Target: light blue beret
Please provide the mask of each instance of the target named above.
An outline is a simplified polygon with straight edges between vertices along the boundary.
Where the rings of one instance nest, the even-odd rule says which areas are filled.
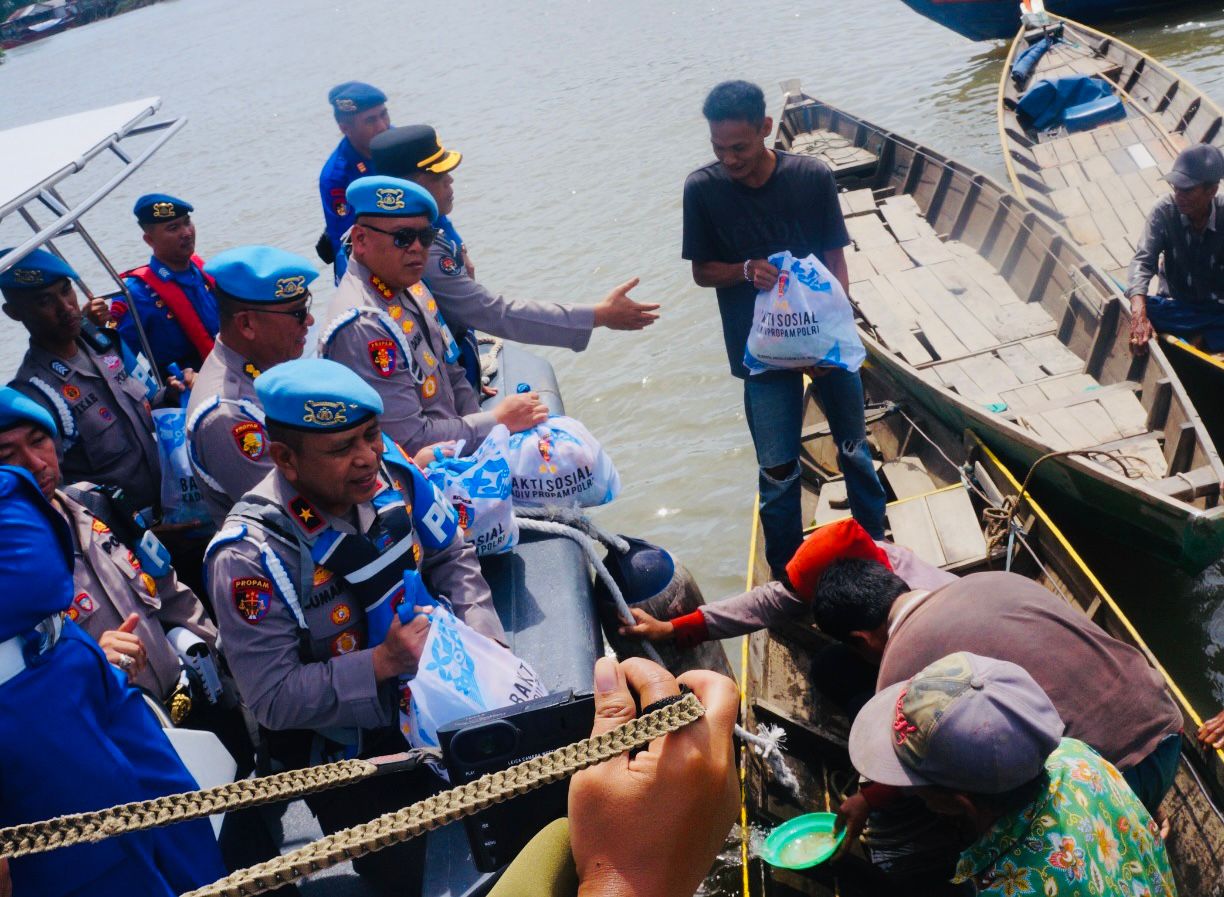
[[[435,201],[427,190],[409,181],[385,176],[372,175],[356,179],[346,189],[346,199],[352,213],[359,216],[366,215],[388,217],[405,217],[426,216],[432,225],[438,217],[438,209]]]
[[[292,301],[307,294],[309,285],[318,275],[313,263],[300,256],[274,247],[253,245],[232,248],[213,257],[205,266],[205,272],[215,278],[218,287],[227,295],[245,302],[256,303],[282,303]]]
[[[20,423],[32,423],[43,428],[54,436],[59,434],[51,414],[41,405],[12,387],[0,388],[0,432]]]
[[[67,262],[45,249],[35,249],[12,267],[0,275],[0,288],[30,289],[40,287],[64,278],[77,279],[78,275]],[[12,248],[0,250],[0,260],[12,250]]]
[[[289,361],[272,367],[255,381],[256,392],[268,422],[295,429],[313,432],[336,432],[350,429],[383,412],[383,403],[377,392],[348,367],[325,359],[312,358]]]

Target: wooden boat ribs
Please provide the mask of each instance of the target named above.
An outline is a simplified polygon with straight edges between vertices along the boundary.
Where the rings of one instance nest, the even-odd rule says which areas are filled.
[[[1137,523],[1136,506],[1145,506],[1145,517],[1157,519],[1155,540],[1187,566],[1202,566],[1224,547],[1224,510],[1217,507],[1224,468],[1196,412],[1159,348],[1139,358],[1129,352],[1129,322],[1116,283],[1053,221],[987,177],[933,150],[793,90],[780,117],[777,147],[822,158],[834,173],[851,242],[846,252],[851,288],[870,356],[953,428],[975,427],[1013,463],[1030,464],[1046,452],[1089,451],[1090,456],[1062,458],[1045,477],[1125,525]],[[1115,170],[1135,160],[1119,140],[1116,168],[1104,157],[1127,208],[1127,221],[1142,220],[1138,197],[1152,195],[1153,175]],[[1079,187],[1047,193],[1047,205],[1075,227],[1094,218]],[[1052,148],[1028,147],[1038,172],[1045,152],[1052,169],[1076,164],[1092,135],[1075,135]],[[1113,230],[1125,236],[1123,217],[1114,217]]]

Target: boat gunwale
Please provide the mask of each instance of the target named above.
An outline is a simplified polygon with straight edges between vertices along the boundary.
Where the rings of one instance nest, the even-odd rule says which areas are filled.
[[[784,123],[789,124],[787,113],[805,101],[824,108],[844,119],[873,131],[885,140],[897,143],[968,178],[971,183],[987,184],[997,190],[1009,215],[1032,216],[1048,233],[1051,242],[1060,241],[1076,258],[1079,268],[1092,273],[1105,295],[1100,314],[1110,301],[1122,303],[1116,283],[1082,255],[1078,246],[1047,216],[1012,194],[991,178],[920,144],[800,91],[788,94],[779,121],[779,132]],[[922,383],[988,429],[1004,428],[1010,438],[1017,439],[1040,456],[1052,448],[1037,441],[1027,432],[1005,417],[981,409],[956,392],[923,378],[920,370],[878,340],[863,326],[858,330],[869,351],[899,368],[903,378]],[[1191,520],[1224,521],[1224,498],[1213,508],[1203,509],[1130,480],[1075,456],[1060,456],[1057,462],[1074,468],[1080,473],[1124,491],[1140,494],[1149,502],[1168,507],[1171,512]],[[1218,480],[1224,479],[1224,464],[1176,373],[1157,346],[1149,363],[1155,361],[1177,395],[1187,419],[1194,426],[1199,445]],[[972,202],[985,202],[979,193]],[[862,315],[864,322],[871,323],[867,315]],[[1048,246],[1044,251],[1053,255]]]

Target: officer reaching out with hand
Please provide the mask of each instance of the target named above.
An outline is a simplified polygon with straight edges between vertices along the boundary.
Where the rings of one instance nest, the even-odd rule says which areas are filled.
[[[478,282],[467,248],[450,218],[454,203],[454,172],[463,158],[459,152],[442,146],[433,127],[426,125],[412,125],[387,129],[371,140],[371,155],[379,174],[412,181],[427,190],[437,203],[439,215],[434,225],[439,233],[429,249],[424,278],[445,319],[461,344],[467,331],[478,331],[528,344],[558,346],[582,352],[587,346],[594,328],[603,327],[614,330],[641,330],[657,321],[659,305],[635,302],[628,294],[639,283],[638,277],[621,284],[595,305],[575,305],[506,298]]]

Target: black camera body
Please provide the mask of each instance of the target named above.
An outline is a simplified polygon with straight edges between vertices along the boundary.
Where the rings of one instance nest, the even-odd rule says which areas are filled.
[[[575,695],[570,690],[454,721],[437,730],[451,784],[463,785],[486,774],[508,768],[590,736],[595,712],[593,694]],[[510,862],[535,834],[552,821],[567,814],[568,779],[493,806],[463,820],[477,868],[483,872],[493,872]]]

